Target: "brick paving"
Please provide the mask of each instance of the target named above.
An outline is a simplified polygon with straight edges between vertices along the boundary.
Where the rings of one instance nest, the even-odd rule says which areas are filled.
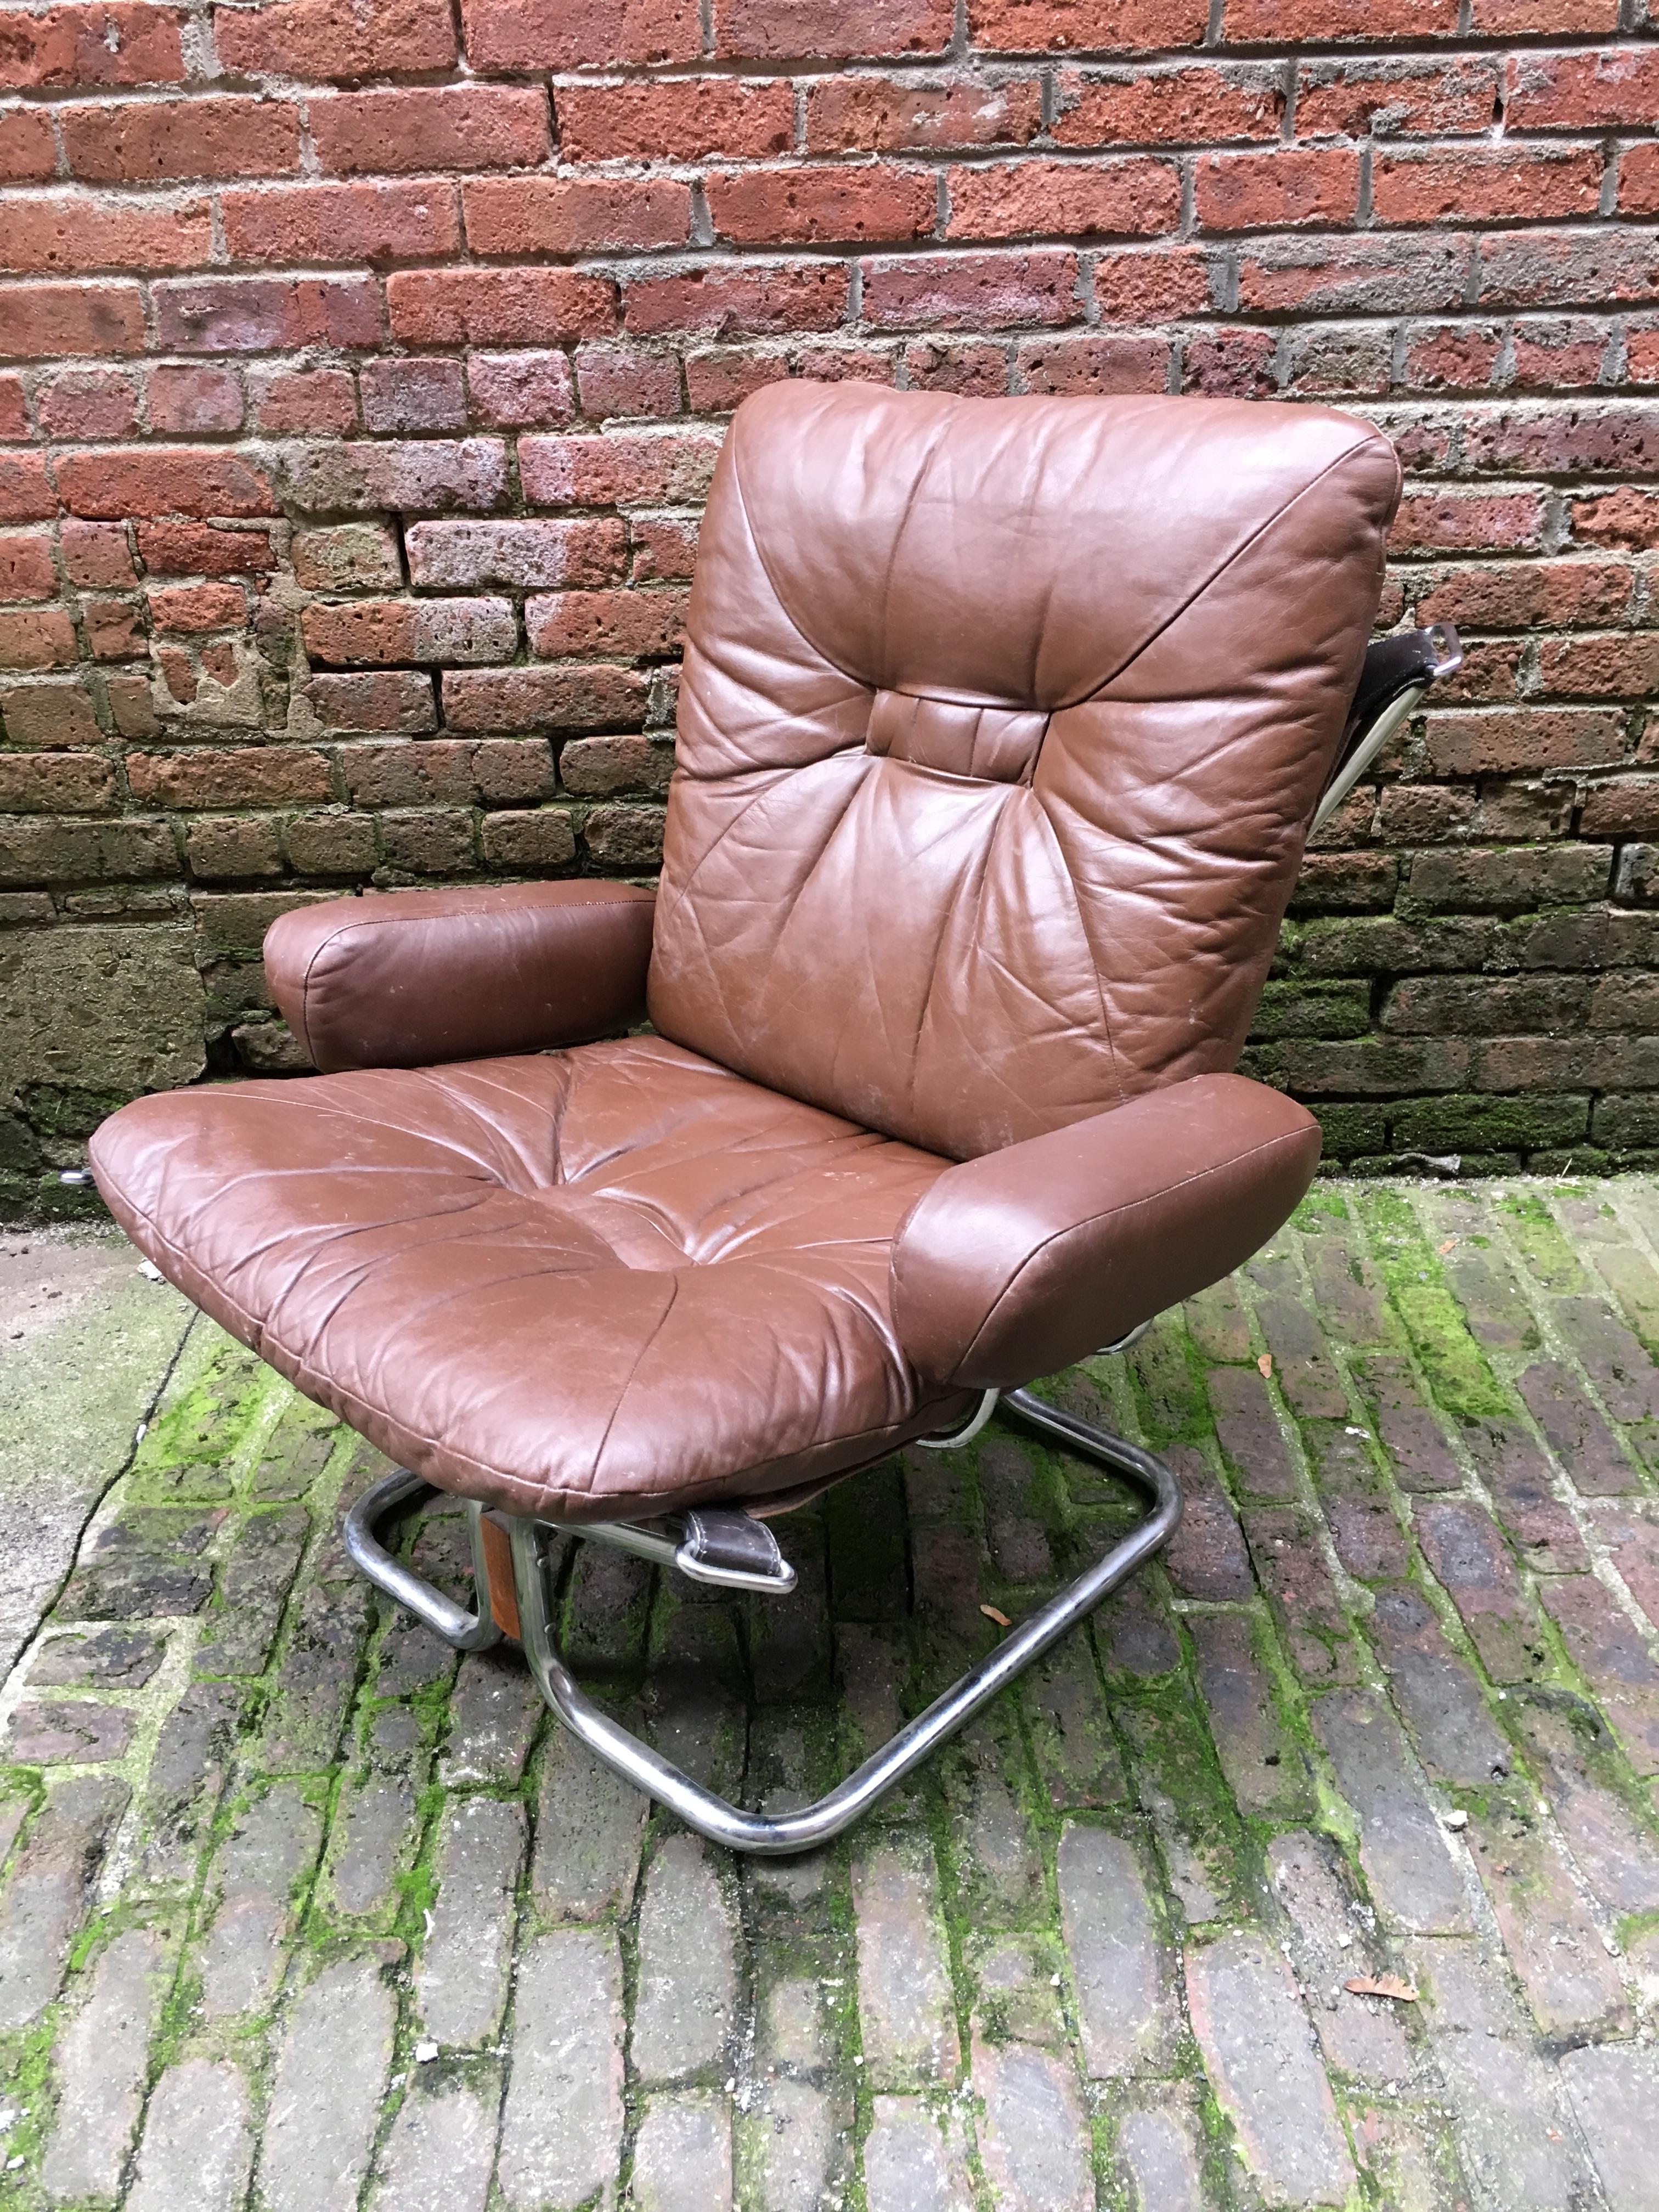
[[[647,1808],[555,1729],[514,1653],[460,1659],[365,1589],[343,1558],[339,1510],[385,1464],[155,1284],[138,1332],[144,1429],[117,1480],[52,1476],[79,1512],[0,1704],[0,2204],[173,2212],[528,2212],[604,2204],[661,2212],[1360,2207],[1431,2212],[1655,2212],[1659,2131],[1659,1182],[1323,1185],[1258,1261],[1160,1324],[1135,1353],[1055,1378],[1058,1398],[1173,1455],[1192,1508],[1169,1554],[839,1847],[799,1862],[738,1864]],[[995,1425],[968,1452],[899,1459],[785,1524],[804,1595],[775,1609],[670,1585],[628,1557],[568,1547],[559,1566],[567,1644],[585,1680],[695,1772],[773,1808],[817,1789],[999,1633],[984,1606],[1017,1616],[1122,1525],[1128,1501],[1100,1474]],[[131,1255],[86,1236],[9,1239],[0,1255],[32,1287],[17,1360],[56,1356],[43,1302],[61,1280],[85,1328],[136,1291]],[[423,1571],[459,1589],[465,1529],[451,1511],[405,1531]],[[40,1543],[27,1452],[6,1468],[8,1541]],[[112,1401],[108,1378],[68,1361],[65,1390]]]

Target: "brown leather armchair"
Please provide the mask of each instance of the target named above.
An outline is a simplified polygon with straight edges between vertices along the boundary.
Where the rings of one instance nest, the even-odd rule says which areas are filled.
[[[792,383],[748,399],[726,439],[702,534],[659,892],[590,881],[345,898],[284,916],[265,945],[273,994],[320,1074],[148,1097],[108,1121],[93,1147],[100,1188],[137,1245],[204,1310],[400,1462],[349,1517],[347,1540],[370,1576],[463,1646],[514,1634],[566,1724],[703,1832],[743,1850],[794,1850],[836,1832],[1041,1653],[1173,1531],[1180,1496],[1153,1456],[1064,1415],[1024,1386],[1115,1340],[1239,1264],[1288,1217],[1316,1170],[1318,1127],[1299,1104],[1233,1073],[1315,811],[1351,725],[1400,477],[1392,447],[1367,425],[1323,410],[1171,398],[979,400]],[[1154,1509],[1134,1533],[816,1808],[769,1820],[715,1798],[600,1713],[563,1668],[546,1617],[544,1531],[572,1528],[714,1582],[781,1593],[793,1580],[768,1519],[904,1444],[970,1435],[1000,1394],[1008,1412],[1150,1488]],[[472,1500],[479,1596],[469,1613],[428,1588],[380,1545],[380,1522],[434,1486]]]

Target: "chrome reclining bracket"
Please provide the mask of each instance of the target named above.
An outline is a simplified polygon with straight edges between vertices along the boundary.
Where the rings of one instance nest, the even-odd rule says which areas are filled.
[[[1182,1513],[1177,1479],[1158,1455],[1056,1408],[1023,1388],[1002,1395],[1002,1408],[1042,1436],[1128,1479],[1149,1494],[1152,1510],[1082,1577],[1014,1626],[992,1650],[828,1794],[809,1807],[771,1816],[744,1810],[702,1786],[605,1713],[579,1686],[556,1650],[550,1611],[545,1553],[550,1535],[564,1533],[610,1543],[707,1581],[780,1594],[795,1577],[771,1540],[785,1583],[749,1531],[771,1538],[765,1524],[738,1510],[702,1509],[653,1524],[613,1523],[564,1529],[532,1517],[498,1517],[470,1505],[478,1610],[468,1613],[388,1553],[379,1539],[382,1520],[434,1493],[421,1478],[400,1469],[367,1492],[345,1516],[347,1553],[366,1577],[460,1650],[481,1650],[507,1632],[520,1641],[533,1675],[560,1722],[606,1765],[667,1807],[696,1833],[741,1853],[791,1856],[825,1844],[848,1827],[1089,1614],[1175,1534]],[[973,1433],[991,1412],[988,1403],[966,1433]],[[747,1531],[719,1525],[746,1522]]]

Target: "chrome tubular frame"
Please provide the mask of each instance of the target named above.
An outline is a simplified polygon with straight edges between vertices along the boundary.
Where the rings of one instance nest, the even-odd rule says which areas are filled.
[[[848,1828],[1090,1613],[1174,1534],[1182,1517],[1182,1492],[1172,1472],[1157,1455],[1017,1389],[1002,1395],[1001,1406],[1026,1425],[1085,1458],[1127,1477],[1151,1495],[1152,1511],[1089,1571],[1019,1624],[957,1682],[828,1794],[805,1808],[772,1816],[746,1811],[707,1790],[605,1714],[578,1686],[557,1651],[550,1612],[544,1547],[554,1525],[524,1517],[508,1522],[520,1641],[533,1675],[559,1720],[606,1765],[670,1808],[686,1826],[713,1842],[750,1855],[788,1856],[821,1846]],[[375,1533],[381,1518],[431,1493],[422,1479],[400,1470],[367,1492],[346,1517],[348,1553],[368,1579],[462,1650],[478,1650],[495,1641],[478,1506],[471,1507],[480,1610],[469,1615],[389,1555]],[[623,1546],[665,1564],[684,1565],[673,1538],[627,1524],[562,1531]]]

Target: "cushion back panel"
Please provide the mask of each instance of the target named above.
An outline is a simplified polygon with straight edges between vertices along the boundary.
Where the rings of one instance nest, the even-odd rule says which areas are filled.
[[[937,1152],[967,1158],[1078,1120],[1157,1084],[1232,1066],[1243,1042],[1368,638],[1400,473],[1391,447],[1368,427],[1326,410],[1201,400],[993,401],[792,384],[756,395],[735,417],[705,515],[693,597],[648,1003],[658,1030],[769,1085]]]

